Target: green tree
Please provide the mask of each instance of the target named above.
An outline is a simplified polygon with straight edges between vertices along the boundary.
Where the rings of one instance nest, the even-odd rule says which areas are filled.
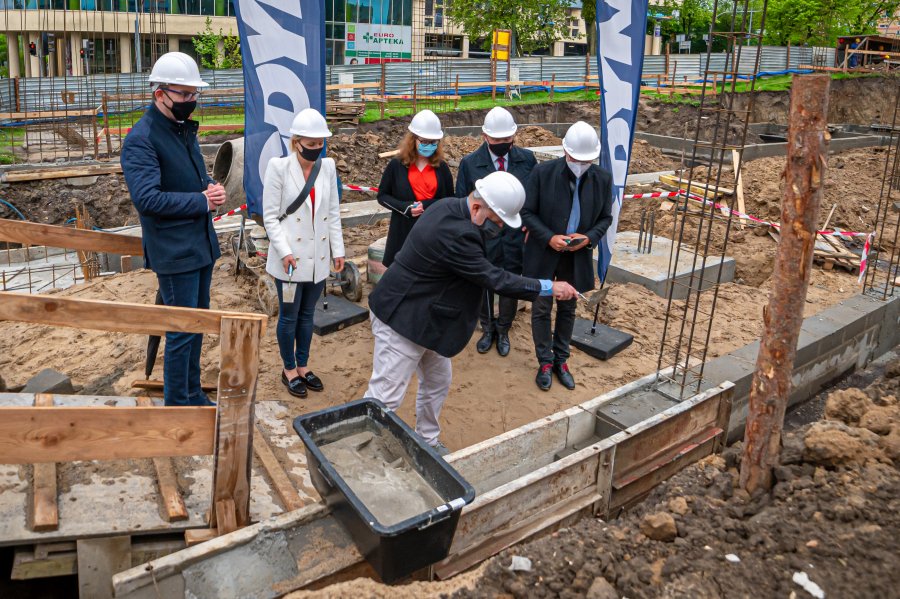
[[[455,23],[463,28],[471,39],[485,38],[485,50],[490,48],[492,32],[498,29],[508,29],[513,31],[517,54],[528,53],[541,48],[549,47],[557,40],[568,37],[569,29],[567,21],[568,10],[571,6],[570,0],[451,0],[448,9],[448,17]]]
[[[765,42],[783,45],[788,43],[833,46],[840,35],[876,32],[878,19],[885,15],[893,15],[900,6],[900,0],[769,0],[766,22]]]
[[[596,22],[596,0],[584,0],[582,7],[582,18],[585,23],[585,28],[589,55],[597,55]]]
[[[211,29],[211,18],[207,16],[204,30],[192,39],[193,46],[199,57],[201,66],[210,69],[228,69],[241,68],[242,62],[239,39],[236,35],[224,35],[222,29],[217,34]]]

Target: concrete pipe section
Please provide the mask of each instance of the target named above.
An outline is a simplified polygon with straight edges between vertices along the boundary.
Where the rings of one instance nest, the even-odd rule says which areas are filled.
[[[222,183],[226,189],[227,199],[225,206],[221,209],[223,213],[238,207],[245,203],[246,196],[243,184],[244,158],[244,137],[222,142],[215,156],[212,175],[215,181]]]

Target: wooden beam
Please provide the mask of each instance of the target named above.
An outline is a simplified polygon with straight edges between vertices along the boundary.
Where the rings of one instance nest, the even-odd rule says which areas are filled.
[[[330,84],[326,85],[326,91],[349,89],[381,88],[381,82],[365,82],[363,83]]]
[[[733,167],[736,174],[736,181],[735,185],[737,205],[738,211],[743,214],[746,214],[745,200],[744,195],[741,156],[741,152],[733,148],[732,153]],[[739,217],[739,225],[741,229],[744,229],[746,224],[746,219],[742,217]]]
[[[218,530],[215,528],[203,528],[201,529],[190,529],[185,532],[185,542],[187,547],[191,547],[198,544],[212,540],[219,536]]]
[[[136,380],[131,383],[131,387],[135,389],[158,391],[164,391],[164,381],[156,380]],[[205,392],[209,393],[210,392],[215,393],[217,389],[216,385],[206,384],[201,384],[201,389]]]
[[[256,454],[270,478],[286,511],[294,511],[307,505],[302,499],[274,454],[261,432],[257,430],[253,439],[253,446]]]
[[[56,463],[40,463],[33,466],[32,520],[32,530],[38,532],[58,530],[58,507],[57,472]],[[52,407],[54,403],[52,394],[35,394],[34,405],[41,407]]]
[[[254,423],[253,414],[259,362],[259,343],[262,332],[260,318],[228,317],[221,321],[220,346],[221,360],[218,387],[218,416],[216,424],[215,459],[213,470],[213,483],[212,506],[225,499],[233,499],[235,506],[236,526],[243,527],[250,523],[249,505]],[[217,510],[210,510],[210,527],[217,527]]]
[[[229,498],[216,501],[215,508],[218,534],[223,535],[234,531],[238,528],[236,520],[236,507],[233,499]]]
[[[66,118],[96,116],[100,107],[92,109],[70,110],[29,111],[13,112],[3,113],[3,121],[23,119],[39,119]]]
[[[213,453],[216,411],[215,407],[0,407],[0,464],[32,464],[86,460],[106,460],[180,456],[208,455]]]
[[[167,521],[171,522],[184,520],[188,519],[189,515],[178,487],[172,459],[168,457],[155,457],[153,461],[156,472],[159,491],[163,507],[163,514]],[[139,397],[135,400],[139,406],[153,406],[152,400],[148,397]]]
[[[214,334],[219,332],[223,319],[237,317],[256,320],[264,330],[265,316],[256,314],[126,303],[110,301],[79,299],[55,296],[27,295],[9,292],[0,292],[0,320],[7,320],[84,329],[152,335],[164,335],[167,331]]]
[[[714,185],[697,181],[691,181],[691,192],[708,197],[713,197],[719,195],[732,195],[735,190],[723,187],[718,187]],[[676,187],[685,187],[688,182],[687,180],[673,175],[659,175],[660,182]]]
[[[103,252],[126,255],[143,255],[142,239],[138,237],[100,231],[84,230],[68,227],[5,219],[0,219],[0,240],[28,245],[37,245],[86,251]]]
[[[11,170],[3,172],[0,176],[0,180],[7,183],[64,178],[81,177],[99,175],[117,174],[122,172],[122,168],[119,162],[103,165],[92,165],[77,167],[55,168],[18,170]]]

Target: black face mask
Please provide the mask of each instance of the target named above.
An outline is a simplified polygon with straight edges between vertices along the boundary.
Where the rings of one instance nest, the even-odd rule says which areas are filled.
[[[318,159],[322,152],[323,148],[307,148],[299,144],[300,152],[300,156],[304,159],[310,162],[314,162]]]
[[[486,239],[493,239],[499,236],[502,230],[500,226],[489,219],[487,219],[478,227]]]
[[[192,101],[173,102],[170,109],[174,118],[178,121],[185,121],[189,118],[196,108],[197,102],[196,100]]]
[[[504,142],[502,143],[489,144],[490,151],[496,156],[500,157],[505,156],[509,151],[513,145],[513,142]]]

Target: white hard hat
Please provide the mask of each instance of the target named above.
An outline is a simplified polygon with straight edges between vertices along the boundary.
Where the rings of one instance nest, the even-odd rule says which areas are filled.
[[[517,130],[517,126],[512,115],[509,111],[502,107],[497,106],[491,109],[485,117],[482,129],[483,133],[493,138],[504,138],[509,137],[515,134]]]
[[[510,227],[519,228],[523,224],[519,214],[525,202],[525,190],[520,181],[513,175],[506,171],[496,171],[476,181],[475,186],[478,194],[497,215]]]
[[[331,136],[332,134],[328,128],[325,118],[316,110],[312,108],[302,109],[294,118],[289,132],[293,135],[312,138],[326,138]]]
[[[443,133],[440,121],[436,114],[430,110],[426,109],[417,113],[413,118],[408,128],[409,131],[422,138],[432,140],[439,140],[443,138]]]
[[[563,149],[573,158],[580,161],[593,161],[599,157],[601,146],[599,138],[594,128],[586,122],[578,121],[569,128],[563,140]]]
[[[179,52],[170,52],[161,56],[154,65],[148,80],[150,84],[174,84],[195,87],[205,87],[209,85],[201,79],[197,64],[189,55]]]

